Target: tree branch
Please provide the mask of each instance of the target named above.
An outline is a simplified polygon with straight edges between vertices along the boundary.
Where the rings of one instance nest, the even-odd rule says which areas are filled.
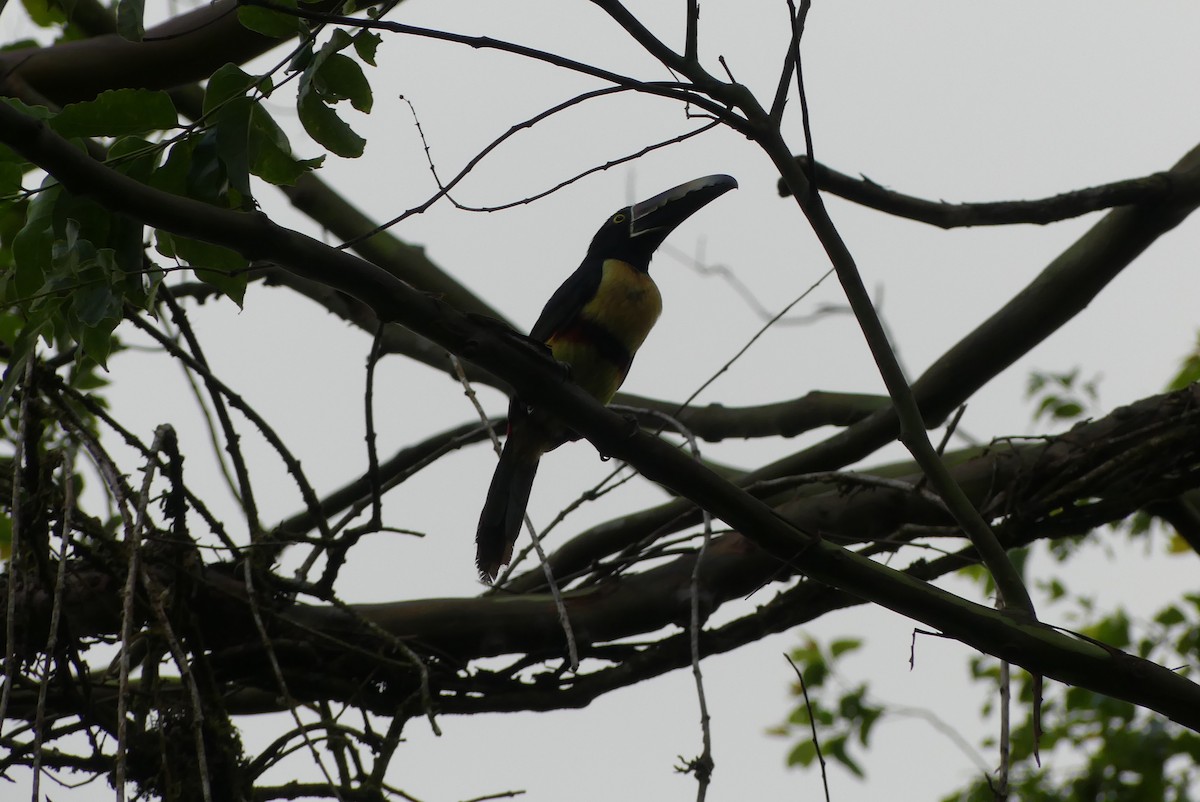
[[[453,352],[478,363],[509,381],[522,397],[553,412],[605,453],[629,461],[646,477],[696,500],[780,561],[808,575],[923,622],[968,645],[1038,673],[1149,707],[1189,727],[1200,728],[1200,687],[1164,667],[1095,643],[1081,641],[1033,621],[1018,621],[994,609],[967,601],[796,529],[768,507],[656,438],[630,429],[627,422],[563,379],[559,366],[525,341],[464,315],[439,300],[424,295],[357,257],[331,249],[318,241],[280,227],[261,214],[227,211],[151,189],[92,160],[38,121],[0,103],[0,139],[58,179],[70,192],[102,198],[107,207],[164,230],[232,248],[251,259],[269,259],[313,280],[324,281],[372,305],[382,319],[398,321]],[[510,597],[496,608],[504,615],[515,614],[526,604]],[[547,601],[529,601],[543,611]],[[637,618],[641,610],[633,609],[627,615]],[[587,622],[586,609],[578,620]]]
[[[895,216],[949,229],[961,227],[1024,224],[1044,225],[1119,206],[1153,203],[1200,203],[1200,167],[1154,173],[1146,176],[1063,193],[1037,200],[963,203],[932,201],[890,190],[865,177],[857,178],[838,172],[824,165],[811,163],[806,155],[799,155],[794,160],[803,172],[815,175],[817,188],[864,206]],[[777,186],[781,196],[791,196],[782,178]]]

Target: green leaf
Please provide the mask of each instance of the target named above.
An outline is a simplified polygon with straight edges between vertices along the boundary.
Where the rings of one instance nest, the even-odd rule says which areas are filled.
[[[1073,402],[1066,402],[1058,405],[1053,411],[1053,417],[1060,419],[1072,419],[1080,416],[1083,412],[1083,407],[1079,403]]]
[[[334,31],[329,40],[308,60],[300,77],[297,105],[299,117],[307,133],[317,142],[332,152],[345,158],[356,158],[362,155],[366,141],[354,132],[348,124],[343,121],[328,103],[349,96],[336,94],[331,99],[322,93],[328,89],[328,80],[318,77],[326,62],[351,43],[350,36],[340,29]]]
[[[814,742],[810,740],[806,740],[799,743],[792,749],[787,758],[787,765],[792,766],[808,766],[816,759],[816,750]]]
[[[849,756],[846,748],[847,740],[845,736],[837,736],[822,743],[824,753],[839,762],[859,778],[863,778],[865,775],[860,765]]]
[[[248,279],[246,271],[249,261],[234,251],[217,245],[157,231],[157,249],[164,255],[182,260],[193,268],[198,278],[216,288],[241,306]]]
[[[135,42],[141,42],[144,38],[144,0],[117,0],[115,13],[117,32],[124,39]]]
[[[250,172],[275,185],[291,185],[304,173],[317,168],[322,164],[324,157],[307,160],[297,160],[292,154],[291,146],[284,132],[260,105],[256,104],[252,110],[249,136]]]
[[[0,515],[0,561],[6,561],[11,557],[12,541],[12,519],[7,515]]]
[[[341,119],[333,109],[325,104],[315,91],[301,91],[298,103],[299,118],[307,133],[317,142],[335,154],[344,158],[357,158],[363,154],[365,147],[365,139],[355,133],[351,127]]]
[[[206,85],[203,106],[203,112],[206,116],[214,113],[220,106],[233,98],[245,95],[249,89],[255,85],[257,78],[248,74],[235,64],[227,63],[214,72]]]
[[[863,711],[860,722],[859,729],[859,737],[861,742],[864,746],[868,745],[870,733],[875,723],[877,722],[884,712],[882,708],[868,708]]]
[[[238,10],[239,21],[244,27],[268,37],[277,38],[288,38],[304,31],[303,21],[295,15],[262,7],[240,6]],[[274,5],[293,9],[297,7],[296,0],[274,0]]]
[[[107,360],[111,353],[115,344],[115,339],[112,334],[119,320],[105,319],[102,323],[94,327],[84,327],[79,334],[79,343],[85,356],[93,360],[102,367],[107,368]]]
[[[67,21],[67,14],[63,3],[52,0],[23,0],[23,6],[30,19],[37,25],[41,27],[52,27],[60,25]]]
[[[231,186],[247,198],[252,196],[249,180],[250,170],[249,146],[251,113],[255,102],[248,97],[242,96],[232,99],[224,104],[216,115],[217,151],[225,169],[226,175]]]
[[[188,166],[185,195],[212,205],[229,208],[227,188],[229,184],[224,164],[220,158],[220,151],[216,132],[210,129],[202,134],[194,144]]]
[[[1158,613],[1153,620],[1166,627],[1174,626],[1186,620],[1185,616],[1179,608],[1173,605],[1169,605]]]
[[[170,97],[166,92],[137,89],[117,89],[103,92],[94,99],[68,105],[50,120],[50,126],[64,137],[121,136],[175,128],[178,124],[178,116]]]
[[[359,58],[364,62],[372,66],[376,66],[376,55],[377,49],[382,40],[380,35],[373,31],[363,29],[353,37],[353,46]]]
[[[315,55],[311,42],[305,41],[296,48],[288,65],[288,72],[302,72],[307,69],[314,59]]]
[[[857,650],[861,647],[862,643],[861,639],[841,639],[833,641],[830,645],[830,650],[832,657],[836,658],[845,653]]]
[[[98,268],[81,273],[79,287],[72,295],[72,310],[82,324],[88,327],[97,327],[107,320],[119,320],[123,307],[123,297],[110,283],[111,276]]]
[[[63,193],[55,207],[53,215],[53,230],[57,238],[61,239],[67,236],[69,229],[74,228],[71,239],[82,239],[93,243],[106,244],[110,238],[112,226],[117,219],[105,205],[82,196]]]
[[[51,268],[52,249],[54,234],[52,225],[55,206],[61,195],[61,187],[48,176],[40,192],[35,194],[29,205],[25,225],[14,238],[12,245],[15,268],[11,287],[6,287],[5,301],[9,303],[25,303],[40,291]]]
[[[342,53],[334,53],[329,55],[317,71],[315,76],[318,91],[326,102],[336,102],[348,98],[354,108],[368,114],[373,107],[373,97],[371,88],[358,62]]]
[[[788,716],[788,723],[797,726],[807,726],[812,719],[809,709],[804,705],[800,705],[793,709],[792,713]]]
[[[12,243],[18,232],[25,226],[29,203],[26,199],[14,202],[6,202],[0,205],[0,244],[0,270],[8,271],[13,265],[13,253],[11,247],[4,247]],[[7,298],[8,294],[2,285],[9,280],[9,274],[5,273],[0,280],[0,299]]]
[[[148,182],[158,161],[161,150],[161,146],[134,135],[119,137],[108,150],[108,160],[109,166],[142,183]]]
[[[3,381],[0,385],[0,411],[6,409],[16,388],[17,384],[23,377],[25,370],[25,366],[39,337],[48,330],[49,326],[45,318],[41,318],[37,322],[31,321],[23,327],[13,346],[13,351],[8,361],[8,368]]]
[[[154,188],[180,196],[187,196],[188,177],[190,169],[195,141],[191,137],[174,142],[162,165],[156,169],[148,182]]]
[[[1167,388],[1171,391],[1180,389],[1200,380],[1200,337],[1198,337],[1196,350],[1191,353],[1182,361],[1179,372],[1172,379]]]
[[[1125,648],[1130,642],[1131,637],[1130,628],[1130,620],[1124,610],[1119,609],[1113,614],[1082,630],[1085,635],[1118,648]]]
[[[46,120],[53,116],[53,112],[45,106],[31,106],[15,98],[0,98],[0,102],[6,103],[26,116],[41,120]],[[10,160],[23,163],[27,160],[6,147],[2,151],[5,160]]]
[[[16,162],[0,160],[0,197],[8,198],[16,195],[21,192],[25,171],[22,165]]]
[[[106,239],[97,241],[103,246],[113,249],[117,268],[128,273],[140,273],[145,258],[144,243],[144,227],[141,222],[123,215],[110,216],[109,225],[110,233]],[[121,172],[144,184],[151,183],[162,149],[138,137],[124,137],[115,142],[109,150],[110,163],[114,163]],[[140,279],[127,285],[135,296],[128,299],[140,305],[143,293],[133,289],[141,284]]]

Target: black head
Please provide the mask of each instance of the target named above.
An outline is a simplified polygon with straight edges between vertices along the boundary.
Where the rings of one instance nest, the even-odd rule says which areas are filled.
[[[672,231],[697,211],[719,196],[738,186],[735,179],[727,175],[711,175],[684,183],[646,200],[615,212],[595,235],[588,251],[590,257],[605,259],[619,259],[645,271],[654,252]]]

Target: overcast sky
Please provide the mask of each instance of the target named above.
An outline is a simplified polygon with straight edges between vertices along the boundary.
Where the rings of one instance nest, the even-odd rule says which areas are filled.
[[[804,65],[817,159],[904,192],[955,201],[1034,198],[1169,168],[1200,139],[1200,105],[1196,101],[1200,4],[875,2],[815,2],[803,43]],[[742,185],[695,216],[669,239],[673,248],[734,272],[767,309],[778,310],[819,280],[829,267],[794,203],[776,196],[774,170],[750,141],[719,130],[584,180],[539,203],[491,214],[467,213],[443,203],[394,229],[525,329],[580,258],[596,226],[615,208],[697,176],[724,171]],[[672,772],[678,758],[701,751],[691,674],[677,673],[603,698],[581,712],[442,718],[443,738],[415,719],[393,766],[392,781],[421,800],[452,800],[523,788],[529,800],[690,799],[696,783]],[[509,126],[598,83],[507,55],[385,34],[373,80],[377,106],[370,117],[344,112],[369,143],[362,160],[329,160],[322,176],[377,220],[391,218],[435,191],[406,97],[413,104],[440,172],[447,177]],[[806,637],[867,637],[871,648],[847,660],[839,680],[849,687],[869,678],[877,701],[938,716],[977,745],[983,689],[963,680],[970,649],[931,637],[918,641],[915,671],[908,668],[912,622],[886,611],[856,610],[704,663],[717,766],[709,799],[821,798],[820,777],[783,766],[790,743],[764,733],[788,714],[791,670],[780,655]],[[207,303],[194,316],[213,369],[268,417],[301,458],[319,493],[337,486],[365,469],[361,399],[368,337],[287,291],[251,288],[242,312],[227,303]],[[828,200],[828,205],[879,304],[902,361],[914,377],[1030,280],[1099,216],[1054,225],[945,232]],[[1200,228],[1190,219],[1119,277],[1084,313],[972,399],[961,428],[981,438],[1034,431],[1023,390],[1029,371],[1080,371],[1100,378],[1100,413],[1162,389],[1196,339]],[[349,602],[476,594],[472,532],[494,460],[485,446],[443,460],[385,498],[387,523],[427,533],[425,539],[377,534],[353,550],[338,591]],[[593,102],[522,134],[489,158],[455,195],[465,205],[496,205],[534,194],[575,173],[694,127],[680,106],[667,100],[622,96]],[[666,307],[624,387],[633,393],[682,400],[726,362],[763,323],[726,283],[665,252],[651,265]],[[735,405],[789,399],[813,390],[882,392],[882,384],[853,320],[843,315],[772,330],[697,400]],[[407,23],[513,40],[650,80],[670,77],[589,3],[408,1],[391,18]],[[896,715],[877,726],[865,783],[831,767],[834,800],[936,799],[973,777],[977,763],[920,716]],[[182,376],[153,355],[134,351],[113,359],[111,398],[117,415],[147,437],[163,421],[181,429],[191,483],[218,487],[209,444]],[[701,9],[701,56],[715,73],[722,54],[735,77],[769,103],[786,47],[786,3],[706,2]],[[377,395],[381,454],[475,417],[460,387],[434,371],[394,358],[382,364]],[[1135,612],[1195,587],[1193,563],[1121,549],[1122,563],[1092,559],[1078,590],[1121,588]],[[529,511],[542,524],[609,469],[584,442],[547,457]],[[298,509],[298,496],[267,449],[250,437],[266,521]],[[662,500],[662,492],[640,480],[569,518],[565,532]],[[790,441],[707,444],[705,456],[737,465],[761,464],[830,432]],[[630,7],[671,44],[681,42],[683,3],[642,2]],[[831,277],[792,311],[798,317],[844,300]],[[319,234],[278,195],[265,189],[259,201],[283,222]],[[269,103],[280,121],[296,129],[287,91]],[[791,103],[786,132],[797,151],[802,143],[798,103]],[[0,18],[5,42],[25,31],[11,7]],[[54,799],[104,799],[110,792],[94,787]],[[247,746],[264,746],[272,732],[250,725]],[[481,388],[489,412],[502,414],[505,398]],[[303,157],[319,152],[298,133],[292,142]],[[779,589],[770,586],[747,603],[763,604]]]

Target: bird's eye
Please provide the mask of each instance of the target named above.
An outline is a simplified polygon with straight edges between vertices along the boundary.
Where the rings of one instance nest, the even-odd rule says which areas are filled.
[[[623,213],[617,213],[612,219],[612,224],[618,224],[622,223],[626,221],[626,215]]]

